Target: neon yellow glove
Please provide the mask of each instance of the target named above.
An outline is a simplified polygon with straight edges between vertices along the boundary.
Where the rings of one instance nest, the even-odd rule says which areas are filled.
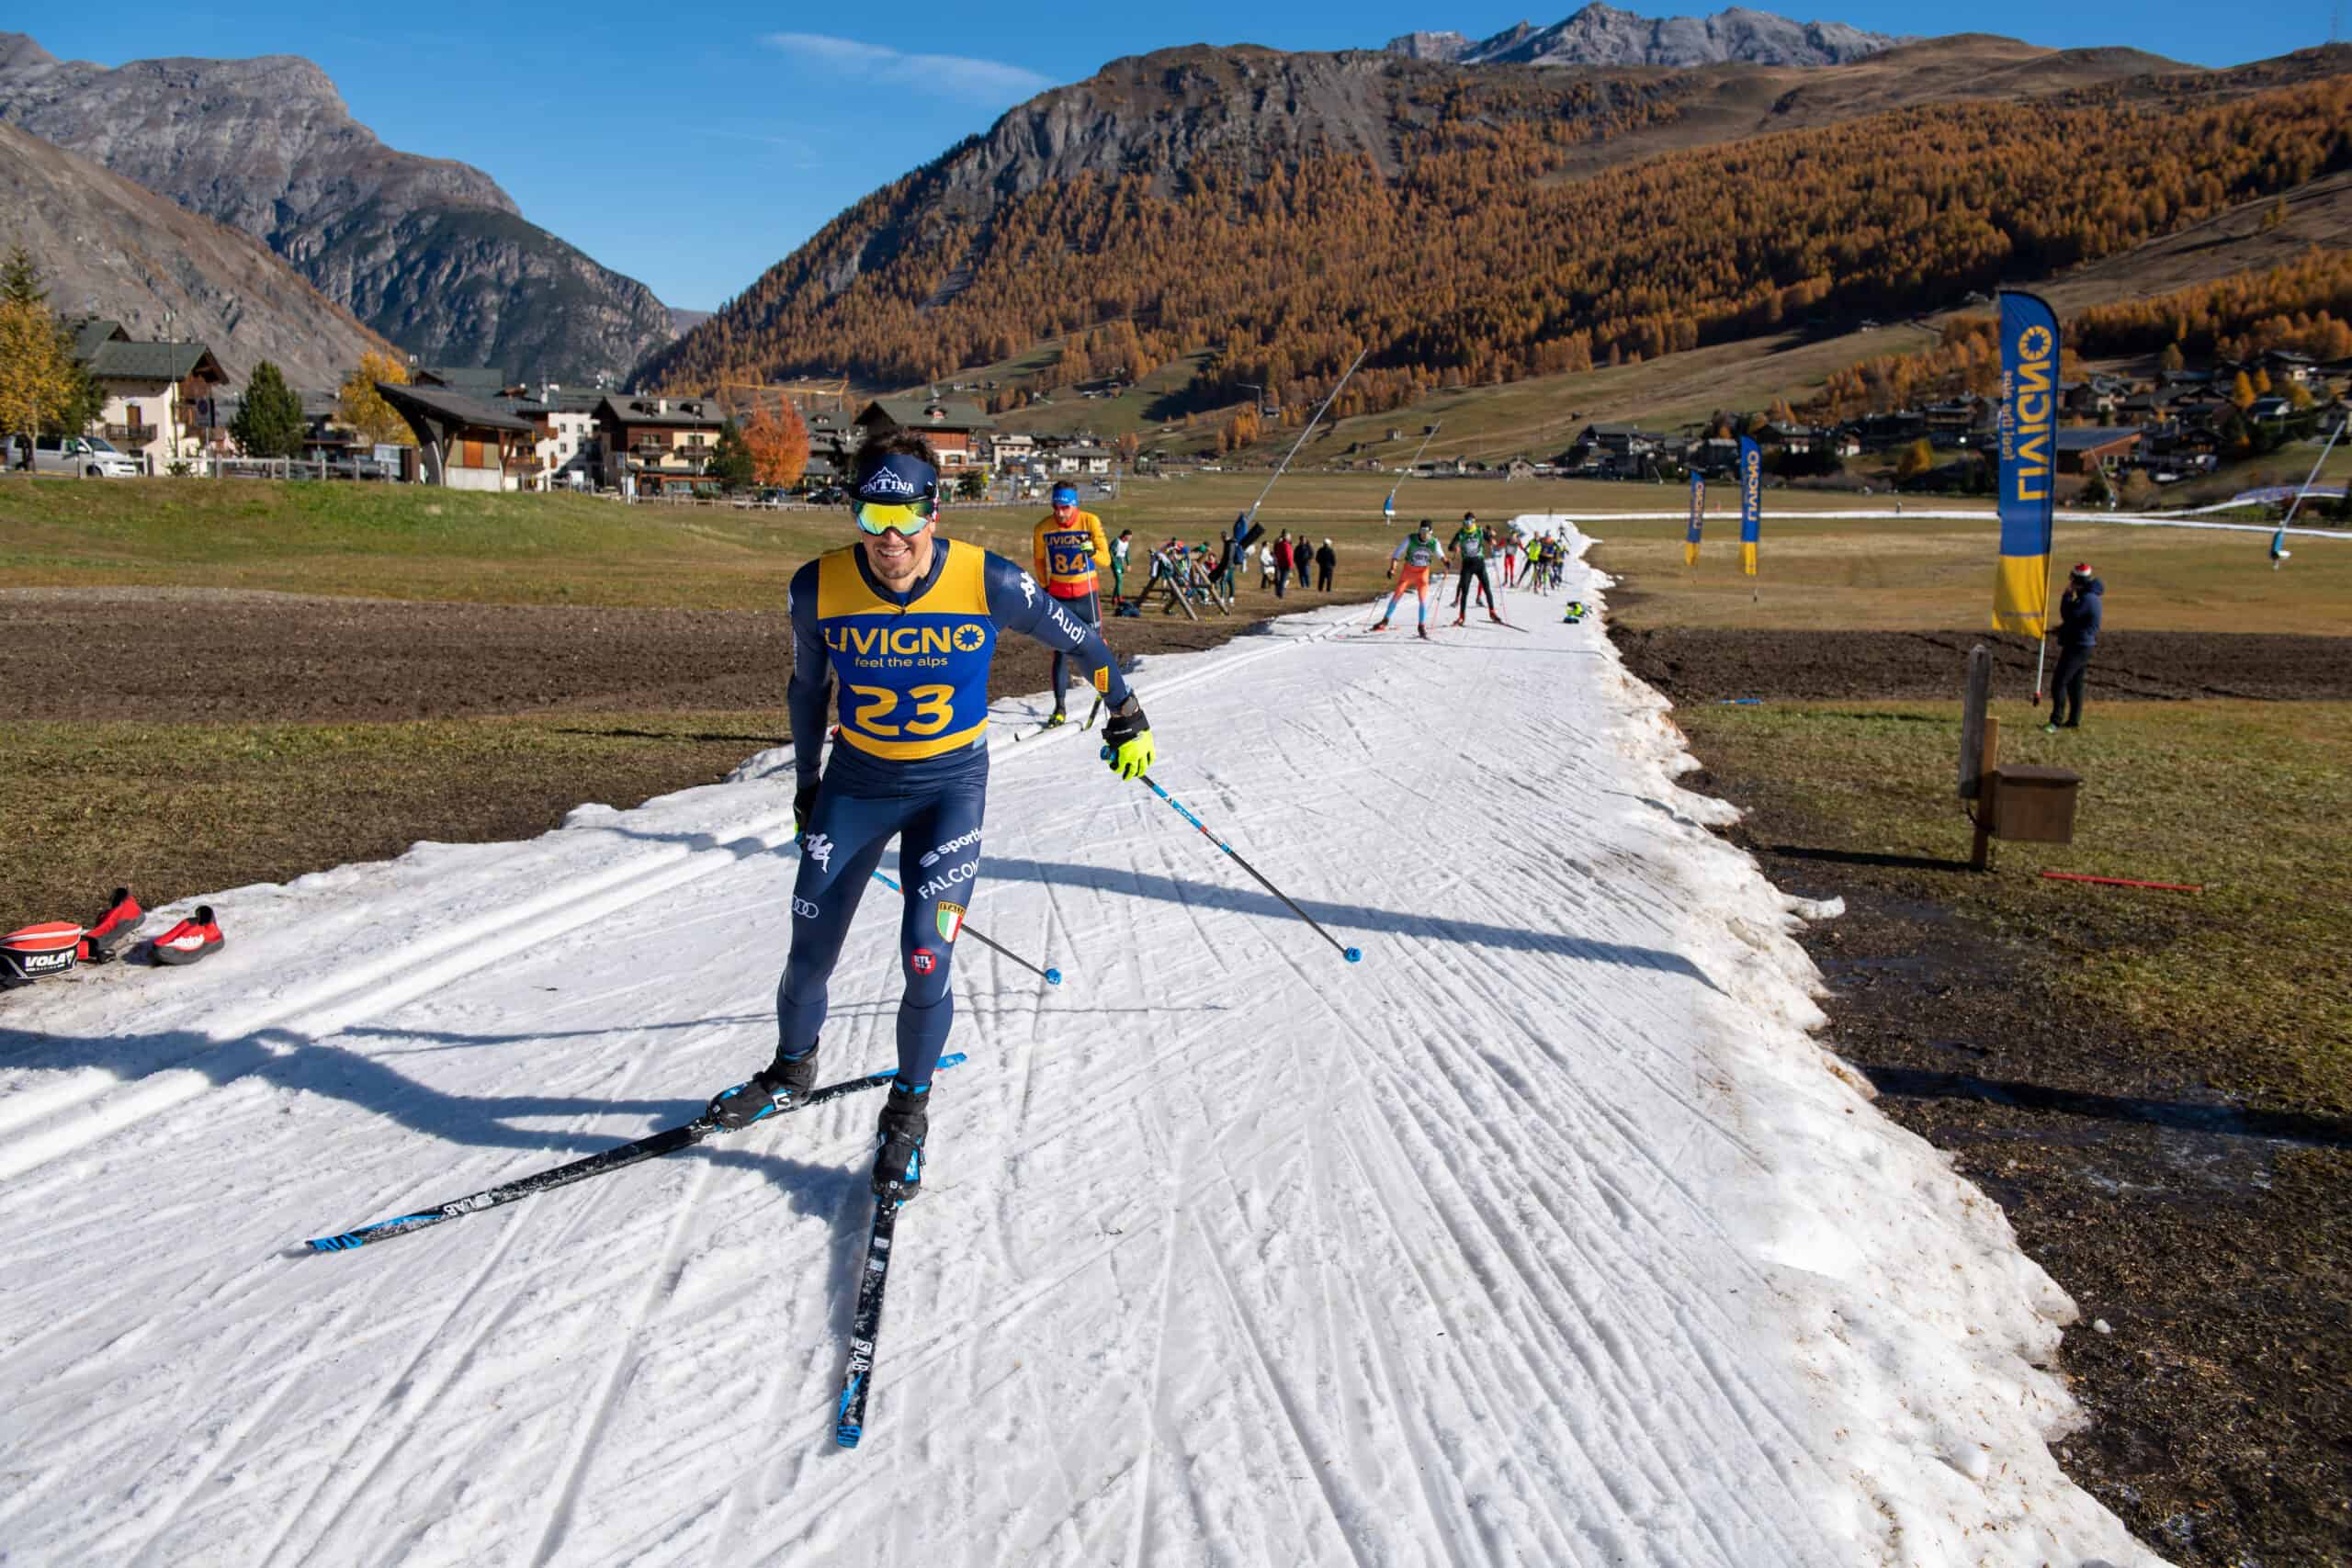
[[[1132,695],[1104,722],[1104,742],[1100,754],[1117,776],[1129,781],[1148,773],[1157,761],[1152,734],[1138,700]]]

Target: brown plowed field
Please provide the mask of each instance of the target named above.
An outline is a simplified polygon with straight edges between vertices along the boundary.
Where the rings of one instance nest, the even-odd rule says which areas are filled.
[[[792,657],[789,624],[782,612],[492,605],[341,599],[240,590],[25,589],[0,592],[0,668],[8,671],[13,716],[28,720],[327,720],[364,722],[567,711],[776,709],[778,727]],[[1140,618],[1114,618],[1109,635],[1122,656],[1208,648],[1257,624],[1240,615],[1195,623],[1155,610]],[[1048,684],[1048,654],[1018,645],[996,662],[991,697],[1037,691]]]
[[[1995,651],[1995,692],[2010,696],[2031,688],[2037,654],[2033,644],[1988,633],[1870,631],[1835,632],[1667,627],[1613,633],[1631,671],[1679,704],[1716,702],[1744,698],[1807,702],[1875,699],[1957,700],[1962,691],[1968,650],[1981,641]],[[2103,633],[2088,674],[2089,700],[2337,700],[2352,698],[2352,638],[2255,633],[2211,634],[2116,630]]]

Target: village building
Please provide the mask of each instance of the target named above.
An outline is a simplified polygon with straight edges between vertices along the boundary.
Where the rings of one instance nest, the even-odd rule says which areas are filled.
[[[2137,427],[2085,427],[2062,428],[2057,431],[2057,468],[2060,474],[2085,474],[2094,467],[2110,474],[2133,456],[2143,440],[2143,432]]]
[[[939,456],[942,471],[980,466],[985,461],[978,442],[994,433],[996,423],[973,403],[960,400],[914,397],[875,399],[857,415],[856,425],[867,434],[879,425],[896,425],[922,434]]]
[[[440,388],[379,382],[375,389],[408,423],[419,441],[422,482],[455,489],[491,491],[528,489],[538,468],[535,453],[536,427],[524,419],[465,395]]]
[[[119,321],[91,319],[69,324],[75,359],[85,367],[105,395],[98,433],[119,451],[141,463],[150,475],[159,475],[201,453],[207,437],[209,412],[227,375],[206,344],[191,342],[134,342]]]
[[[727,418],[715,400],[648,395],[605,394],[599,402],[594,420],[603,464],[603,484],[633,498],[694,492],[698,483],[707,490],[714,486],[704,471]]]

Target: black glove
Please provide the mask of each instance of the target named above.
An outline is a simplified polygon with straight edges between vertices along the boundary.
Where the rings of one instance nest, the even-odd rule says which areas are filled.
[[[820,787],[818,783],[812,782],[797,786],[794,799],[794,809],[796,838],[806,832],[809,821],[812,817]]]
[[[1132,695],[1105,720],[1103,730],[1104,743],[1100,753],[1114,773],[1123,779],[1134,779],[1148,772],[1156,761],[1151,730],[1138,700]]]

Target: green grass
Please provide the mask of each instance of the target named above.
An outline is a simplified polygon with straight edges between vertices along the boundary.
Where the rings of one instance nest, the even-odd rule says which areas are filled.
[[[2084,776],[2073,845],[1997,844],[1993,874],[1922,874],[1921,890],[2047,953],[2046,976],[2084,1009],[2083,1023],[2107,1012],[2169,1034],[2189,1065],[2227,1092],[2340,1112],[2352,1111],[2352,967],[2344,963],[2345,909],[2352,904],[2352,704],[2212,702],[2095,705],[2082,730],[2047,738],[2023,705],[1997,705],[2004,762],[2068,766]],[[1958,705],[1849,703],[1680,709],[1676,717],[1713,771],[1761,783],[1819,827],[1825,849],[1966,861],[1973,834],[1952,793]],[[2067,883],[2041,878],[2043,869],[2204,886],[2193,895]]]
[[[104,483],[11,478],[0,481],[0,585],[243,587],[390,600],[774,609],[797,563],[852,536],[840,513],[743,513],[723,508],[633,507],[572,495],[482,495],[410,486],[156,479]],[[1732,521],[1715,516],[1699,568],[1682,567],[1680,520],[1593,520],[1597,564],[1631,581],[1616,614],[1626,624],[1785,627],[1941,628],[1985,624],[1996,537],[1994,523],[1840,519],[1855,500],[1816,491],[1770,491],[1759,578],[1740,576]],[[2302,539],[2288,570],[2272,572],[2261,534],[2064,524],[2058,540],[2062,559],[2092,558],[2109,581],[2109,624],[2119,627],[2344,633],[2352,623],[2352,537]],[[1678,511],[1681,487],[1551,480],[1426,479],[1305,470],[1283,476],[1259,515],[1269,530],[1332,537],[1342,555],[1341,584],[1371,592],[1400,530],[1383,524],[1381,502],[1396,486],[1400,523],[1430,515],[1445,533],[1464,509],[1495,522],[1526,512]],[[1148,543],[1216,535],[1264,491],[1269,473],[1255,470],[1127,480],[1117,501],[1090,501],[1112,534],[1129,527]],[[1037,511],[949,506],[945,531],[1025,561]]]
[[[1631,592],[1612,598],[1611,617],[1623,625],[1796,629],[1988,629],[1998,534],[1994,523],[1852,519],[1779,513],[1781,491],[1768,497],[1757,579],[1740,574],[1736,522],[1711,518],[1699,566],[1683,567],[1681,522],[1597,521],[1588,526],[1600,539],[1592,561],[1625,581]],[[2106,625],[2116,629],[2344,635],[2352,629],[2352,537],[2300,539],[2285,570],[2270,569],[2267,533],[2065,523],[2057,531],[2058,570],[2079,558],[2092,561],[2107,582]]]

